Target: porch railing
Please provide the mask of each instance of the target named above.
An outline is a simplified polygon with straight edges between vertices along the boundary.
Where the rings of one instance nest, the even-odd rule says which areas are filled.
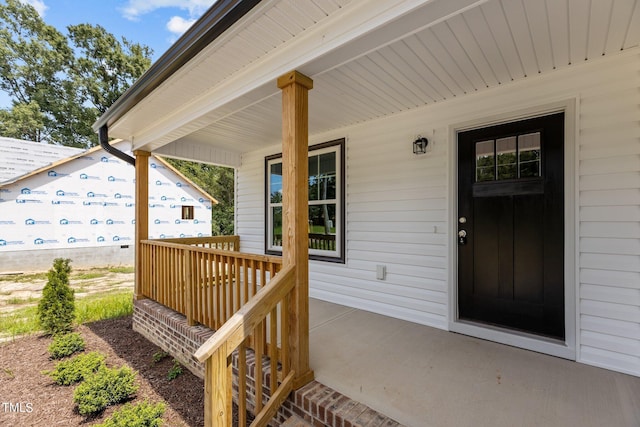
[[[231,236],[220,236],[198,237],[175,238],[155,239],[154,242],[158,242],[177,243],[187,245],[216,249],[231,251],[240,251],[240,237],[236,235]]]
[[[295,374],[289,362],[289,309],[291,296],[295,283],[295,266],[288,266],[276,275],[269,284],[258,291],[245,306],[238,311],[198,349],[194,356],[196,360],[205,363],[205,426],[232,426],[232,377],[231,354],[238,349],[238,426],[246,426],[247,376],[246,363],[247,349],[252,346],[255,353],[255,410],[256,416],[250,427],[259,427],[267,425],[292,390]],[[268,356],[270,372],[266,386],[270,389],[269,399],[263,403],[263,356]]]
[[[141,279],[141,292],[143,296],[150,298],[172,309],[185,315],[189,324],[200,323],[212,329],[217,330],[273,277],[281,269],[281,258],[237,252],[239,247],[239,236],[153,240],[141,241],[142,272]]]

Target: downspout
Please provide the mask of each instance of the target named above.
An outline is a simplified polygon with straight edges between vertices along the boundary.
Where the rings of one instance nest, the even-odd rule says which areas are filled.
[[[108,135],[108,129],[107,125],[103,125],[99,130],[99,141],[102,148],[109,153],[134,166],[135,167],[136,162],[135,158],[110,145]]]

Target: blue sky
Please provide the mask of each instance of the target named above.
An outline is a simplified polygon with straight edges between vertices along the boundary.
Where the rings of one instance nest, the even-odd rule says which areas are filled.
[[[84,23],[98,24],[117,37],[124,37],[131,41],[137,42],[151,47],[154,51],[152,59],[157,60],[186,29],[210,7],[217,0],[20,0],[34,6],[46,23],[55,27],[60,31],[67,35],[66,26]],[[0,91],[0,108],[5,108],[9,106],[10,102],[7,96]]]

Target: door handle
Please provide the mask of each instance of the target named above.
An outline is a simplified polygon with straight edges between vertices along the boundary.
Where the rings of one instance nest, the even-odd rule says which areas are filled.
[[[465,245],[467,242],[467,234],[466,230],[463,229],[458,232],[458,241],[459,245]]]

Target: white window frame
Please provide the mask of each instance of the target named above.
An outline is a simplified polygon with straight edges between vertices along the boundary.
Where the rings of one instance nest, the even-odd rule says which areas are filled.
[[[345,139],[340,139],[308,147],[308,156],[311,157],[335,151],[336,166],[336,192],[335,199],[318,200],[308,201],[308,206],[328,204],[335,204],[335,250],[309,249],[309,259],[345,263],[345,232],[344,228],[345,220],[345,152]],[[270,191],[271,187],[271,166],[282,162],[282,154],[265,157],[265,254],[282,255],[282,246],[273,245],[273,207],[282,207],[282,203],[272,203]]]

